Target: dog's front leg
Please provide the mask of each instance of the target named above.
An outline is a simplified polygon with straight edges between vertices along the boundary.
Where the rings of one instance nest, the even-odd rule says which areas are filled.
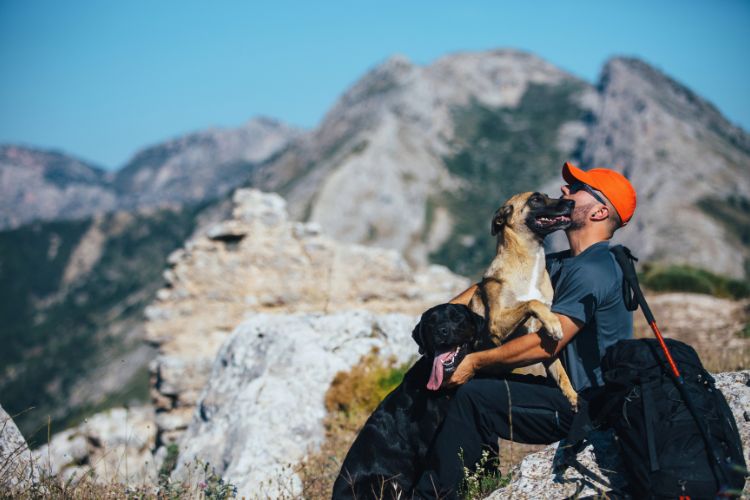
[[[550,363],[545,363],[548,375],[553,378],[558,386],[570,403],[574,411],[578,411],[578,395],[571,383],[567,373],[559,359],[557,358]]]
[[[537,300],[532,300],[527,302],[530,314],[536,317],[542,324],[543,328],[551,338],[557,341],[561,340],[563,336],[562,326],[558,317],[550,310],[549,306]]]

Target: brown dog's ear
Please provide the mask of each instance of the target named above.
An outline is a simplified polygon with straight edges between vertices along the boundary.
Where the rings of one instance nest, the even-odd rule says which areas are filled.
[[[504,205],[497,210],[493,218],[491,225],[491,232],[492,236],[494,236],[501,232],[503,227],[511,217],[513,213],[513,205]]]

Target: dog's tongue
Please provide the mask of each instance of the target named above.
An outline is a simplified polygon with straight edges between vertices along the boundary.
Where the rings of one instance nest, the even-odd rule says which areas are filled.
[[[436,355],[433,361],[433,366],[427,386],[428,390],[439,390],[443,382],[444,370],[443,361],[449,358],[453,354],[452,350]]]

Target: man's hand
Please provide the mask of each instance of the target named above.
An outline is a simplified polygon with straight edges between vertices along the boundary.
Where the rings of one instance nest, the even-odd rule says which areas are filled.
[[[476,370],[473,353],[471,353],[466,355],[462,361],[459,364],[456,369],[447,380],[444,385],[447,387],[456,387],[464,384],[474,377]]]
[[[454,387],[465,384],[480,370],[496,367],[510,372],[514,368],[526,366],[536,363],[548,361],[554,358],[572,339],[580,330],[582,323],[578,321],[561,314],[557,314],[563,329],[563,338],[559,341],[554,341],[545,333],[537,332],[519,336],[497,347],[468,354],[457,367],[455,372],[444,383],[444,387]]]

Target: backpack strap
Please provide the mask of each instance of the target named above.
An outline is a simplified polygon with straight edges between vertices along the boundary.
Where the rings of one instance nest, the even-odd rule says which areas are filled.
[[[656,447],[653,424],[655,417],[652,382],[641,383],[641,394],[643,411],[644,415],[647,444],[650,462],[650,468],[651,472],[658,471],[660,467]]]

